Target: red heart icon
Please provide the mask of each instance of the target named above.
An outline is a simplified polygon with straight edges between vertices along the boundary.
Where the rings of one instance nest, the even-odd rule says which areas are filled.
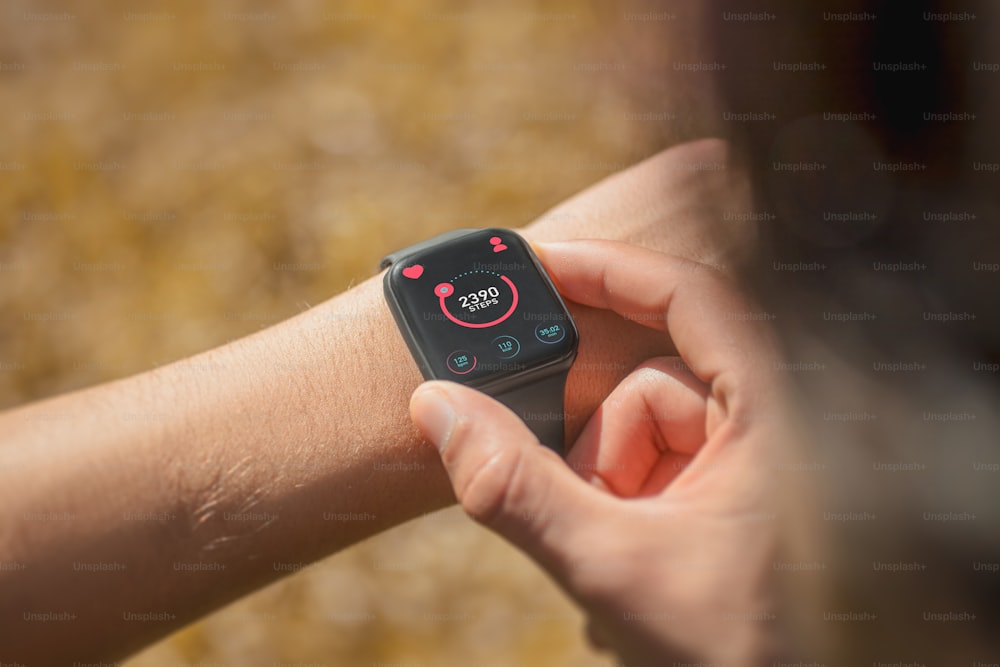
[[[404,276],[410,279],[418,279],[422,275],[424,271],[424,266],[417,264],[403,268],[402,273]]]

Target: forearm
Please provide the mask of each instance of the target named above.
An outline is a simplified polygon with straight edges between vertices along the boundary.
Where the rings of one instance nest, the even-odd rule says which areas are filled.
[[[108,656],[107,646],[119,653],[138,646],[293,568],[451,501],[451,492],[433,450],[419,444],[406,412],[407,399],[420,378],[381,301],[380,285],[374,280],[275,327],[223,347],[132,378],[35,404],[0,417],[0,467],[6,482],[0,491],[2,584],[4,592],[0,625],[0,659],[19,659],[17,647],[49,646],[51,651],[66,647],[66,661]],[[63,624],[41,622],[31,613],[65,612],[76,617]],[[126,615],[155,612],[166,620],[132,621]]]

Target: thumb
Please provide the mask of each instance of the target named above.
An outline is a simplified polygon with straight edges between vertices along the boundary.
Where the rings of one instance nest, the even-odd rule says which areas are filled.
[[[543,446],[518,417],[504,405],[480,392],[452,382],[433,381],[422,384],[411,397],[410,410],[413,421],[427,439],[437,446],[457,498],[467,513],[523,550],[565,582],[569,554],[576,558],[581,553],[576,546],[606,514],[609,498],[577,476],[555,453]]]

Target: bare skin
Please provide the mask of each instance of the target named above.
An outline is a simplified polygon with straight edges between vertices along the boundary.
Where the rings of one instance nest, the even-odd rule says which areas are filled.
[[[408,417],[407,403],[421,379],[383,303],[378,276],[288,321],[215,350],[129,378],[35,403],[0,416],[0,661],[53,665],[120,658],[283,574],[276,564],[307,563],[414,517],[454,503],[455,496],[436,451],[422,440]],[[532,242],[582,238],[611,238],[705,262],[725,263],[725,251],[708,231],[723,209],[739,209],[746,189],[733,185],[726,172],[691,170],[690,164],[727,161],[724,144],[709,139],[671,149],[578,195],[523,230]],[[573,305],[582,335],[580,355],[567,387],[568,435],[574,439],[602,400],[641,361],[673,352],[669,338],[603,310]],[[381,464],[406,463],[413,472],[380,473]]]

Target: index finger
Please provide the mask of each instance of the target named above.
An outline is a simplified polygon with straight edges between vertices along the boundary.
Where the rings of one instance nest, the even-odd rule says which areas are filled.
[[[570,242],[539,244],[540,258],[565,298],[584,305],[611,310],[625,318],[669,334],[678,352],[698,378],[715,387],[721,380],[728,396],[734,388],[727,379],[746,385],[752,373],[768,370],[765,362],[771,358],[771,343],[763,325],[772,316],[753,309],[733,283],[709,266],[631,245],[608,241],[574,241]]]

